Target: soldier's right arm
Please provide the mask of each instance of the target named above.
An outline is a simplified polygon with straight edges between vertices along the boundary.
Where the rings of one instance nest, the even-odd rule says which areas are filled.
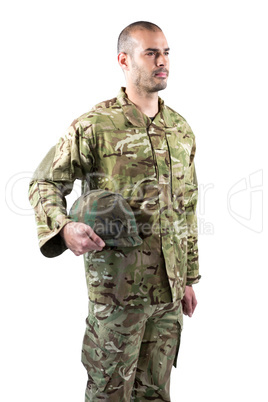
[[[62,236],[62,229],[71,221],[68,217],[66,209],[66,201],[65,197],[71,192],[75,179],[85,179],[87,174],[92,171],[94,163],[94,156],[90,144],[91,128],[89,124],[82,127],[81,122],[76,120],[72,124],[67,133],[47,154],[36,170],[30,183],[29,194],[29,200],[35,212],[40,250],[47,257],[54,257],[60,254],[68,248]]]

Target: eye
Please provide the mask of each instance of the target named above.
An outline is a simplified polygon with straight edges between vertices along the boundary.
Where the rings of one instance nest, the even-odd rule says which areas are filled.
[[[147,53],[146,54],[146,55],[151,56],[155,55],[154,54],[154,52],[149,52]]]
[[[164,53],[167,57],[169,54],[168,50],[167,52],[164,52]]]

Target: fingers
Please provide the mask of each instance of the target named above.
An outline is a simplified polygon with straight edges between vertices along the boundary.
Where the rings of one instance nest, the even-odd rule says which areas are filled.
[[[102,247],[100,247],[85,234],[85,235],[78,243],[74,248],[72,251],[73,251],[75,255],[79,256],[86,253],[86,252],[95,251],[101,251],[102,249]]]
[[[77,240],[77,244],[75,249],[74,251],[75,255],[81,255],[87,252],[94,251],[101,251],[105,244],[101,238],[97,235],[96,234],[90,226],[83,224],[79,224],[79,230],[78,228],[79,236],[76,240]]]
[[[197,300],[195,294],[193,294],[192,303],[192,314],[193,314],[197,305]]]
[[[193,287],[187,286],[186,285],[185,294],[182,300],[183,313],[186,315],[189,315],[187,316],[192,317],[193,314],[197,305],[197,300],[194,292],[192,288]]]
[[[190,317],[192,316],[192,309],[189,301],[183,300],[182,303],[183,311],[184,315],[186,315]]]
[[[79,256],[87,252],[94,251],[101,251],[105,244],[102,239],[98,236],[96,234],[91,227],[83,223],[73,222],[69,222],[63,229],[63,235],[66,246],[77,256]]]
[[[95,244],[101,248],[103,248],[105,245],[104,241],[96,234],[90,226],[86,225],[85,226],[85,232],[88,236]]]

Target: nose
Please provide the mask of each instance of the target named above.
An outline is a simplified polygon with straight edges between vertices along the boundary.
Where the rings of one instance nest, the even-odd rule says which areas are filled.
[[[161,53],[159,53],[157,58],[156,59],[156,64],[158,67],[165,66],[166,66],[167,62],[165,56]]]

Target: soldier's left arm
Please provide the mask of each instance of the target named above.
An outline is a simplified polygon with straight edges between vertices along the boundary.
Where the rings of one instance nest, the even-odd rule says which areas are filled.
[[[193,135],[193,144],[191,150],[189,167],[186,171],[185,180],[185,206],[187,226],[187,275],[185,293],[182,301],[183,313],[191,317],[196,307],[197,303],[195,293],[192,287],[192,284],[197,283],[201,277],[199,274],[198,240],[198,230],[196,210],[198,195],[198,186],[194,162],[195,151],[196,151],[195,137]]]
[[[198,230],[196,210],[197,203],[198,197],[198,186],[194,162],[194,157],[196,148],[195,139],[193,135],[193,142],[190,155],[190,159],[189,166],[186,170],[185,179],[185,207],[187,227],[187,276],[186,285],[190,286],[191,285],[199,282],[200,277],[199,273],[199,267],[198,244]]]

